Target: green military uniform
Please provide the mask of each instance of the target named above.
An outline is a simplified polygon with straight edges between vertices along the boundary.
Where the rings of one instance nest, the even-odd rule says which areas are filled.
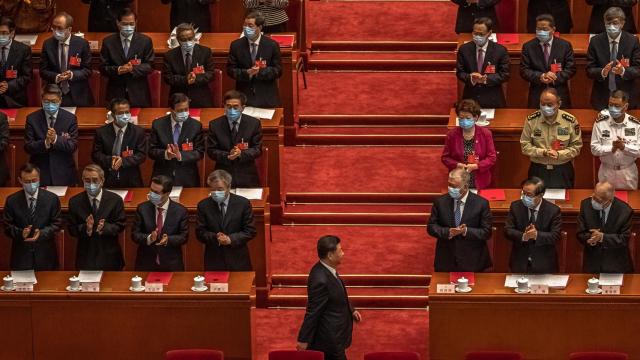
[[[548,188],[572,188],[574,183],[574,172],[572,160],[579,155],[582,145],[580,126],[575,117],[567,112],[559,109],[553,122],[548,122],[539,110],[528,116],[523,129],[520,140],[522,154],[531,158],[531,164],[529,170],[529,176],[536,176],[542,179]],[[547,150],[555,150],[559,153],[557,160],[545,155]]]

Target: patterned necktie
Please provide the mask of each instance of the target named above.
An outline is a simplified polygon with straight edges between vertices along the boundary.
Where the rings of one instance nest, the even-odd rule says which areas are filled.
[[[456,200],[455,213],[454,211],[455,223],[456,227],[458,227],[461,223],[461,209],[462,201],[460,200]]]
[[[232,139],[235,143],[238,133],[238,123],[237,121],[233,121],[232,123],[232,127],[231,132]]]
[[[124,41],[124,49],[123,47],[125,58],[128,57],[128,54],[130,46],[130,42],[129,38],[125,38]]]
[[[29,198],[30,205],[29,208],[30,212],[30,216],[33,220],[34,215],[35,217],[36,203],[36,198],[32,196],[32,197]]]
[[[226,206],[224,202],[220,203],[220,209],[222,216],[223,220],[226,215]]]
[[[60,72],[64,72],[68,70],[68,63],[67,65],[68,56],[65,43],[60,43]],[[65,94],[66,95],[69,91],[70,90],[68,81],[66,79],[65,81],[61,81],[59,85],[64,95]]]
[[[530,213],[529,222],[529,224],[535,224],[536,220],[535,215],[535,210],[531,209],[529,209]]]
[[[479,50],[478,48],[477,61],[477,72],[482,73],[484,61],[484,51],[481,47]]]
[[[164,209],[159,207],[157,209],[156,228],[156,230],[159,238],[163,228],[163,214],[162,216]]]
[[[121,152],[123,137],[123,130],[119,128],[116,140],[112,149],[112,155],[116,156],[120,156]]]
[[[49,126],[50,128],[54,128],[55,122],[55,118],[52,114],[50,117],[49,115]]]
[[[92,212],[95,218],[96,214],[97,216],[98,207],[98,203],[97,198],[93,198],[92,203]]]
[[[257,55],[257,44],[256,44],[252,42],[251,45],[251,53],[252,63],[251,65],[255,64],[255,62]]]
[[[544,54],[545,64],[549,64],[550,51],[549,50],[549,43],[544,43],[543,47],[544,49]]]
[[[608,86],[610,91],[612,92],[616,90],[616,81],[614,72],[611,70],[608,75]],[[616,41],[612,41],[611,46],[611,52],[610,61],[616,61],[617,59],[618,46]]]
[[[179,136],[180,136],[181,128],[179,123],[176,123],[173,130],[173,142],[174,144],[178,144]]]
[[[187,74],[191,72],[192,70],[191,66],[192,62],[191,57],[191,53],[188,53],[188,51],[185,55],[185,66],[186,72]]]

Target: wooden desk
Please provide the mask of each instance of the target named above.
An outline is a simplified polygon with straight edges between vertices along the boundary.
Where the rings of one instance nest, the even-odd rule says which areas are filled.
[[[433,276],[429,297],[429,347],[431,360],[444,360],[463,359],[466,352],[478,350],[500,350],[521,352],[525,359],[566,360],[571,352],[605,350],[627,352],[632,360],[640,358],[640,348],[635,337],[629,335],[635,333],[640,325],[640,317],[637,310],[640,303],[640,275],[625,275],[621,296],[586,295],[585,291],[590,274],[571,275],[567,288],[563,290],[553,290],[547,295],[516,294],[512,289],[504,288],[505,274],[476,274],[474,290],[467,294],[436,294],[436,283],[449,283],[448,273],[437,273]]]
[[[131,276],[140,275],[144,280],[147,273],[121,272],[108,272],[103,275],[100,293],[67,293],[68,278],[78,272],[41,272],[36,274],[38,281],[33,293],[0,292],[0,315],[5,325],[0,328],[0,358],[15,360],[93,359],[98,360],[127,359],[155,360],[162,359],[167,350],[186,348],[209,348],[222,350],[228,359],[252,359],[252,310],[255,306],[254,274],[250,272],[232,273],[229,282],[229,293],[195,293],[189,290],[197,273],[174,273],[171,281],[163,293],[134,293],[129,290]]]
[[[266,299],[267,292],[270,287],[270,245],[271,223],[268,196],[269,189],[264,188],[262,200],[252,200],[252,204],[257,234],[248,244],[253,267],[256,274],[256,286],[260,302]],[[210,195],[207,188],[189,188],[183,190],[179,202],[186,207],[189,213],[189,234],[187,243],[183,247],[183,254],[186,271],[202,271],[204,267],[204,245],[197,240],[195,231],[197,206],[198,202]],[[131,239],[131,233],[137,206],[146,200],[146,196],[149,191],[146,187],[137,189],[131,189],[133,197],[131,202],[125,202],[125,211],[127,215],[126,229],[121,236],[121,246],[124,253],[125,263],[125,270],[133,270],[134,268],[137,246]],[[60,268],[66,270],[75,270],[76,247],[77,241],[65,231],[64,241],[61,247],[64,258]],[[11,240],[2,233],[0,237],[0,270],[9,270]],[[63,213],[63,220],[68,210],[68,201],[74,195],[82,192],[83,188],[69,188],[66,195],[60,199]],[[7,196],[19,190],[19,188],[0,188],[0,212],[4,211],[4,203]],[[63,221],[63,229],[66,230],[66,223]]]

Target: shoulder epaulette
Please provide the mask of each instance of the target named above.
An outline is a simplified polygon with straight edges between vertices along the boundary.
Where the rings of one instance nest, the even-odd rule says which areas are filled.
[[[541,116],[541,112],[538,110],[531,114],[527,117],[528,120],[532,120],[537,118]]]
[[[633,116],[629,115],[628,119],[632,122],[637,123],[635,124],[640,124],[640,120],[636,118]]]
[[[607,120],[609,119],[609,115],[605,114],[600,112],[601,113],[598,113],[596,120],[596,122],[601,122],[599,121]]]
[[[568,121],[571,122],[575,122],[575,120],[576,120],[574,116],[568,113],[563,113],[562,116],[563,119]]]

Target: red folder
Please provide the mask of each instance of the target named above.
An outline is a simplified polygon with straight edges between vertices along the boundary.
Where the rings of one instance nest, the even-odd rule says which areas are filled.
[[[462,277],[466,278],[468,281],[470,286],[475,285],[475,274],[472,272],[451,272],[450,275],[450,283],[455,284],[457,284],[458,279]]]
[[[18,109],[0,109],[0,113],[1,112],[7,115],[8,118],[12,120],[15,120],[17,116]]]
[[[125,196],[124,201],[125,202],[131,202],[133,199],[133,192],[129,190]]]
[[[229,281],[230,272],[205,272],[205,283],[209,284],[210,283],[228,283]]]
[[[511,34],[509,33],[505,33],[507,34],[497,34],[497,40],[498,44],[504,45],[511,44],[517,44],[519,41],[519,34],[515,33]]]
[[[189,111],[189,115],[193,118],[200,118],[201,110],[202,109],[196,108],[190,108]]]
[[[280,47],[292,47],[293,45],[294,39],[294,35],[271,35],[270,37],[279,44]]]
[[[141,110],[141,108],[130,108],[130,113],[132,117],[137,117],[139,114]]]
[[[167,285],[170,283],[173,273],[171,272],[150,272],[147,276],[146,282],[153,283],[162,283],[163,285]]]
[[[625,202],[628,202],[628,191],[616,191],[614,196],[621,200]]]
[[[484,190],[479,190],[479,195],[490,201],[505,201],[506,199],[506,195],[504,189],[482,189]]]

